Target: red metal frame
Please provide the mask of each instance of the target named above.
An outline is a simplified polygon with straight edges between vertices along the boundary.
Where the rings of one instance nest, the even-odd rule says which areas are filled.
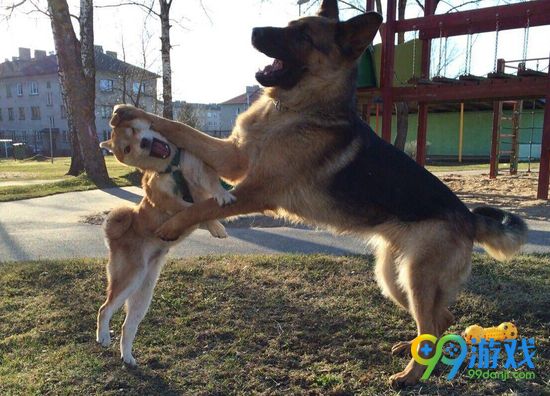
[[[425,147],[428,116],[427,109],[428,103],[473,100],[499,100],[546,97],[538,192],[536,196],[540,199],[548,199],[548,190],[550,167],[550,93],[550,69],[548,77],[526,77],[483,81],[478,83],[465,83],[453,85],[420,85],[408,87],[393,87],[395,48],[395,34],[399,32],[419,31],[419,36],[423,41],[421,76],[428,79],[429,71],[430,40],[434,38],[495,31],[498,21],[499,31],[525,27],[528,19],[530,26],[550,25],[550,0],[539,0],[441,15],[433,15],[435,0],[425,0],[425,17],[396,21],[396,0],[387,0],[387,10],[386,21],[381,28],[382,44],[380,89],[358,89],[359,98],[370,99],[381,96],[383,101],[382,128],[382,137],[389,142],[391,138],[391,124],[394,101],[410,101],[419,103],[419,117],[417,139],[417,161],[423,165],[425,160]],[[366,0],[368,10],[374,9],[374,0]]]
[[[499,135],[501,118],[502,106],[501,102],[495,101],[493,104],[493,112],[492,135],[491,143],[490,162],[490,171],[489,175],[491,179],[496,178],[498,166],[497,166],[499,159]]]
[[[392,97],[394,101],[429,102],[427,103],[448,102],[460,102],[466,100],[508,100],[538,98],[543,98],[550,90],[550,81],[544,77],[515,77],[510,79],[490,79],[476,83],[461,83],[450,85],[437,84],[410,86],[411,87],[396,87],[392,89]],[[375,98],[381,95],[382,89],[372,88],[358,88],[358,97]]]
[[[381,68],[381,94],[383,102],[382,121],[382,130],[381,135],[383,139],[389,142],[391,139],[391,127],[393,107],[393,100],[392,96],[393,90],[394,66],[395,44],[395,30],[394,30],[396,15],[396,0],[389,0],[387,3],[387,18],[383,28],[381,29],[382,43],[381,64],[385,66]]]
[[[425,101],[419,101],[418,110],[417,142],[416,149],[416,162],[422,166],[425,166],[426,152],[427,131],[428,117],[428,103]],[[421,78],[425,79],[429,78],[431,46],[431,40],[427,39],[422,39],[421,68]],[[434,0],[426,0],[424,12],[425,17],[429,16],[434,14],[436,5]]]
[[[543,127],[543,133],[541,147],[541,154],[539,170],[539,174],[537,196],[538,199],[548,199],[549,182],[550,164],[550,94],[547,94],[545,98],[546,103],[545,108]],[[550,74],[549,79],[550,81]]]
[[[395,23],[395,32],[420,31],[419,38],[426,39],[439,37],[441,32],[442,37],[446,37],[495,31],[497,20],[499,24],[499,30],[508,30],[526,27],[527,17],[531,27],[550,24],[550,2],[546,0],[536,0],[514,4],[483,8],[474,10],[438,15],[433,15],[399,21]]]

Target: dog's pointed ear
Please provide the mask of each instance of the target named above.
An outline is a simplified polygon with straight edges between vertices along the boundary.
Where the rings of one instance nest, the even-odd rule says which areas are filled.
[[[99,147],[100,145],[100,148],[106,149],[110,151],[111,153],[113,150],[113,143],[111,139],[108,139],[110,140],[100,142]]]
[[[328,18],[338,20],[339,18],[339,12],[338,7],[337,0],[323,0],[317,15]]]
[[[343,53],[347,56],[354,59],[358,58],[364,51],[374,38],[382,22],[383,18],[379,13],[373,12],[369,12],[352,18],[347,21],[338,23],[337,37],[337,41],[341,48]]]

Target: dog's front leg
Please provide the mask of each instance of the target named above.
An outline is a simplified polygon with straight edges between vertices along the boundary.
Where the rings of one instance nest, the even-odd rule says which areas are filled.
[[[177,213],[156,230],[156,235],[162,239],[170,241],[175,240],[187,229],[192,226],[203,222],[213,220],[244,214],[273,210],[275,206],[267,202],[261,188],[249,184],[247,185],[240,185],[233,191],[236,201],[232,204],[220,207],[217,201],[212,198],[205,201],[199,202]]]
[[[203,161],[214,169],[219,176],[232,181],[236,181],[242,178],[247,171],[248,161],[246,157],[242,152],[234,141],[230,139],[221,139],[215,138],[204,133],[185,124],[160,117],[129,105],[119,105],[115,107],[110,123],[114,127],[123,126],[132,127],[134,122],[141,119],[151,124],[151,129],[160,133],[174,144],[194,154]]]

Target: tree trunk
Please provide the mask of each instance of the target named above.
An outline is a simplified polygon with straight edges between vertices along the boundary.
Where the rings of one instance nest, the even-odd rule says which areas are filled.
[[[67,175],[74,176],[78,176],[84,171],[84,167],[82,157],[80,151],[80,145],[78,140],[78,136],[74,128],[68,119],[69,139],[72,150],[71,162]]]
[[[66,110],[65,111],[67,119],[68,129],[68,136],[71,146],[72,151],[71,156],[71,161],[69,169],[66,175],[76,176],[80,175],[84,170],[84,166],[79,142],[78,137],[71,114]],[[65,92],[62,93],[62,98],[65,109],[69,108],[68,107]]]
[[[80,44],[76,37],[71,21],[68,6],[66,0],[48,0],[48,5],[61,82],[66,95],[67,111],[71,116],[77,133],[80,150],[86,173],[98,186],[106,186],[109,181],[104,159],[100,152],[98,139],[95,126],[95,81],[90,85],[89,69],[87,76],[84,70]],[[90,23],[94,20],[89,8],[88,10],[81,10],[81,16]],[[93,43],[93,38],[86,37],[84,41]],[[91,6],[92,0],[83,2]],[[90,66],[88,58],[85,65]]]
[[[171,48],[170,41],[170,25],[169,14],[172,0],[159,0],[160,6],[161,34],[161,50],[162,66],[163,98],[163,117],[170,119],[173,119],[172,92],[171,75],[171,69],[170,52]]]
[[[395,104],[396,108],[396,117],[397,121],[396,130],[396,137],[394,142],[394,146],[402,150],[404,150],[408,132],[408,118],[409,108],[408,103],[404,102],[399,102]],[[403,20],[405,17],[405,13],[407,2],[407,0],[398,0],[398,20]],[[398,32],[398,44],[404,43],[404,32]]]
[[[65,115],[67,119],[68,131],[68,137],[71,147],[71,161],[69,169],[67,175],[73,176],[77,176],[84,172],[84,166],[82,158],[80,151],[80,146],[78,140],[78,138],[71,115],[67,110],[68,108],[66,97],[66,93],[64,91],[63,86],[61,86],[62,92],[62,97],[63,105],[65,109]],[[61,76],[59,73],[58,77],[61,81]]]

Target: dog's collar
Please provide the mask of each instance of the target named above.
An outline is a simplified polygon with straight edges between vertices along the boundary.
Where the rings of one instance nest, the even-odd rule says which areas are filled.
[[[177,148],[176,152],[170,163],[167,167],[164,172],[159,172],[159,174],[166,174],[170,173],[175,184],[174,187],[174,194],[181,194],[182,200],[193,203],[193,201],[188,185],[186,181],[180,168],[180,163],[183,153],[182,148]]]
[[[162,174],[173,172],[173,167],[179,168],[182,154],[182,152],[181,148],[177,148],[176,152],[170,163],[167,167],[163,172],[158,172]]]
[[[279,111],[286,111],[290,110],[290,108],[286,106],[283,105],[280,100],[271,99],[271,100],[274,105],[276,110]]]

